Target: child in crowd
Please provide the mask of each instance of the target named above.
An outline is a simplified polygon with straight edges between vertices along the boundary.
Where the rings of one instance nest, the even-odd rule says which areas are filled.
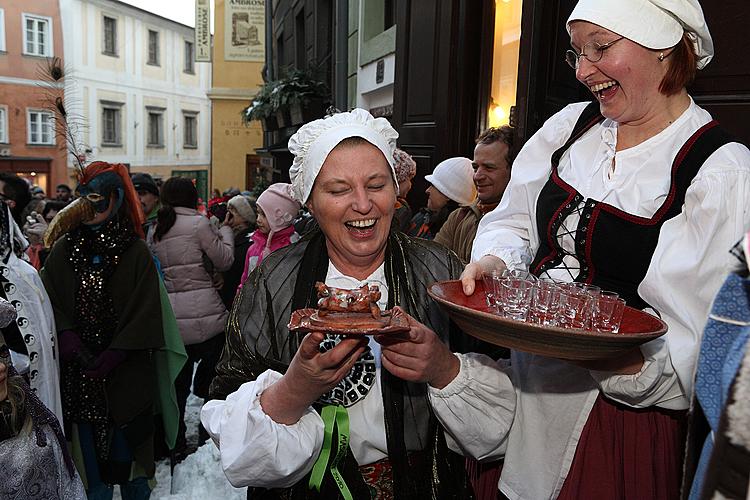
[[[282,248],[296,241],[298,237],[292,224],[301,206],[292,196],[291,185],[286,183],[276,183],[268,187],[257,199],[257,228],[250,237],[252,242],[247,252],[245,260],[245,266],[238,291],[242,287],[251,271],[260,264],[263,258],[277,249]]]

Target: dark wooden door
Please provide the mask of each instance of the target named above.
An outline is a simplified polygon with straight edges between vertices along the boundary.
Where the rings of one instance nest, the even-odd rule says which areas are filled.
[[[246,154],[245,177],[245,185],[244,189],[252,191],[255,186],[255,183],[257,178],[261,172],[261,156],[252,154]]]
[[[527,139],[541,126],[546,119],[568,103],[592,99],[591,94],[575,78],[574,73],[562,59],[569,46],[569,37],[564,26],[576,3],[576,0],[525,0],[523,9],[520,62],[517,105],[517,132],[521,140]],[[695,83],[688,89],[691,95],[732,133],[746,144],[750,142],[750,128],[746,123],[750,110],[750,52],[745,48],[747,38],[745,31],[750,21],[750,4],[745,0],[728,0],[720,2],[703,0],[702,5],[715,45],[716,55],[705,70],[699,71]]]
[[[570,44],[565,24],[576,3],[576,0],[523,0],[522,28],[520,44],[518,85],[516,107],[516,122],[517,144],[521,144],[540,128],[546,119],[569,103],[593,99],[591,93],[576,80],[574,72],[564,60],[564,55]]]
[[[750,3],[746,0],[724,0],[720,2],[705,0],[701,2],[713,40],[715,48],[715,56],[706,68],[698,72],[696,80],[689,90],[696,102],[711,113],[729,132],[746,144],[750,144],[750,127],[747,120],[750,115],[750,52],[747,31],[750,21]]]
[[[479,118],[477,104],[480,100],[479,90],[482,84],[482,77],[489,69],[480,67],[482,29],[486,6],[494,2],[474,0],[468,2],[459,0],[398,0],[397,7],[396,59],[393,124],[399,132],[399,146],[413,156],[417,164],[417,172],[409,200],[415,210],[426,203],[424,176],[432,172],[435,165],[444,159],[455,156],[471,157]]]

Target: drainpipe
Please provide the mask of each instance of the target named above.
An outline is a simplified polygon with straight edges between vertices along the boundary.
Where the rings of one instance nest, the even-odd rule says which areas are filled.
[[[266,0],[265,5],[265,42],[266,46],[265,51],[265,78],[268,82],[273,79],[273,18],[272,14],[273,6],[272,0]]]
[[[348,0],[336,0],[335,28],[335,54],[334,77],[334,103],[335,107],[342,111],[348,110],[348,100],[347,96],[348,84]]]

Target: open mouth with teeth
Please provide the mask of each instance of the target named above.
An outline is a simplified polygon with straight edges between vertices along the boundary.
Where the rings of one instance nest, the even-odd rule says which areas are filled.
[[[369,219],[366,219],[349,221],[345,223],[345,225],[349,231],[359,236],[369,236],[374,229],[378,219],[373,218]]]
[[[619,83],[613,80],[603,82],[589,87],[590,91],[600,100],[605,100],[615,94],[619,88]]]

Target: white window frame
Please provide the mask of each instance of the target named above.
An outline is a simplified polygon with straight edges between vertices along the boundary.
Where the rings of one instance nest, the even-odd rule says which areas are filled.
[[[55,145],[55,130],[54,117],[53,113],[44,110],[28,108],[26,113],[27,121],[27,145],[40,146]],[[32,114],[42,116],[46,116],[49,122],[48,141],[44,143],[44,134],[43,130],[39,130],[35,133],[39,134],[39,140],[33,142],[32,131],[32,127],[36,120],[32,120]],[[43,121],[39,125],[43,126]]]
[[[23,13],[22,14],[22,25],[21,29],[22,39],[22,53],[26,55],[42,57],[53,57],[54,53],[53,39],[54,41],[52,17]],[[44,52],[39,52],[37,47],[35,52],[29,52],[27,44],[27,32],[26,27],[28,19],[37,22],[45,22],[48,29],[45,42]],[[36,45],[38,40],[32,42]]]
[[[4,9],[0,8],[0,52],[6,52],[5,35],[5,26]]]
[[[199,144],[199,138],[198,134],[199,128],[199,124],[198,120],[199,112],[195,111],[187,111],[183,110],[183,149],[197,149]],[[192,118],[194,121],[194,131],[193,135],[194,141],[192,144],[187,142],[188,127],[187,126],[188,118]]]
[[[102,124],[101,147],[122,147],[122,111],[123,103],[108,101],[100,101],[101,109]],[[115,111],[115,124],[114,122],[115,142],[110,142],[106,141],[106,128],[105,111],[109,110]]]
[[[118,21],[117,17],[103,13],[102,18],[102,54],[113,57],[118,57]],[[114,21],[113,42],[113,51],[107,51],[106,21],[108,19]]]
[[[161,38],[159,30],[149,28],[147,31],[147,64],[154,66],[161,66],[160,61],[161,61],[160,52],[160,40]],[[151,58],[151,33],[155,33],[156,35],[155,57],[153,61]]]
[[[195,74],[195,43],[190,40],[184,40],[183,49],[184,64],[183,65],[183,72],[189,74]],[[187,52],[187,51],[188,43],[192,48],[189,58]]]
[[[7,105],[0,105],[0,143],[5,144],[9,144],[8,129],[8,109]]]
[[[166,113],[164,108],[148,106],[146,108],[146,145],[150,148],[161,148],[165,147],[165,127],[164,118]],[[159,115],[159,128],[157,132],[159,136],[157,143],[151,142],[151,115]]]

